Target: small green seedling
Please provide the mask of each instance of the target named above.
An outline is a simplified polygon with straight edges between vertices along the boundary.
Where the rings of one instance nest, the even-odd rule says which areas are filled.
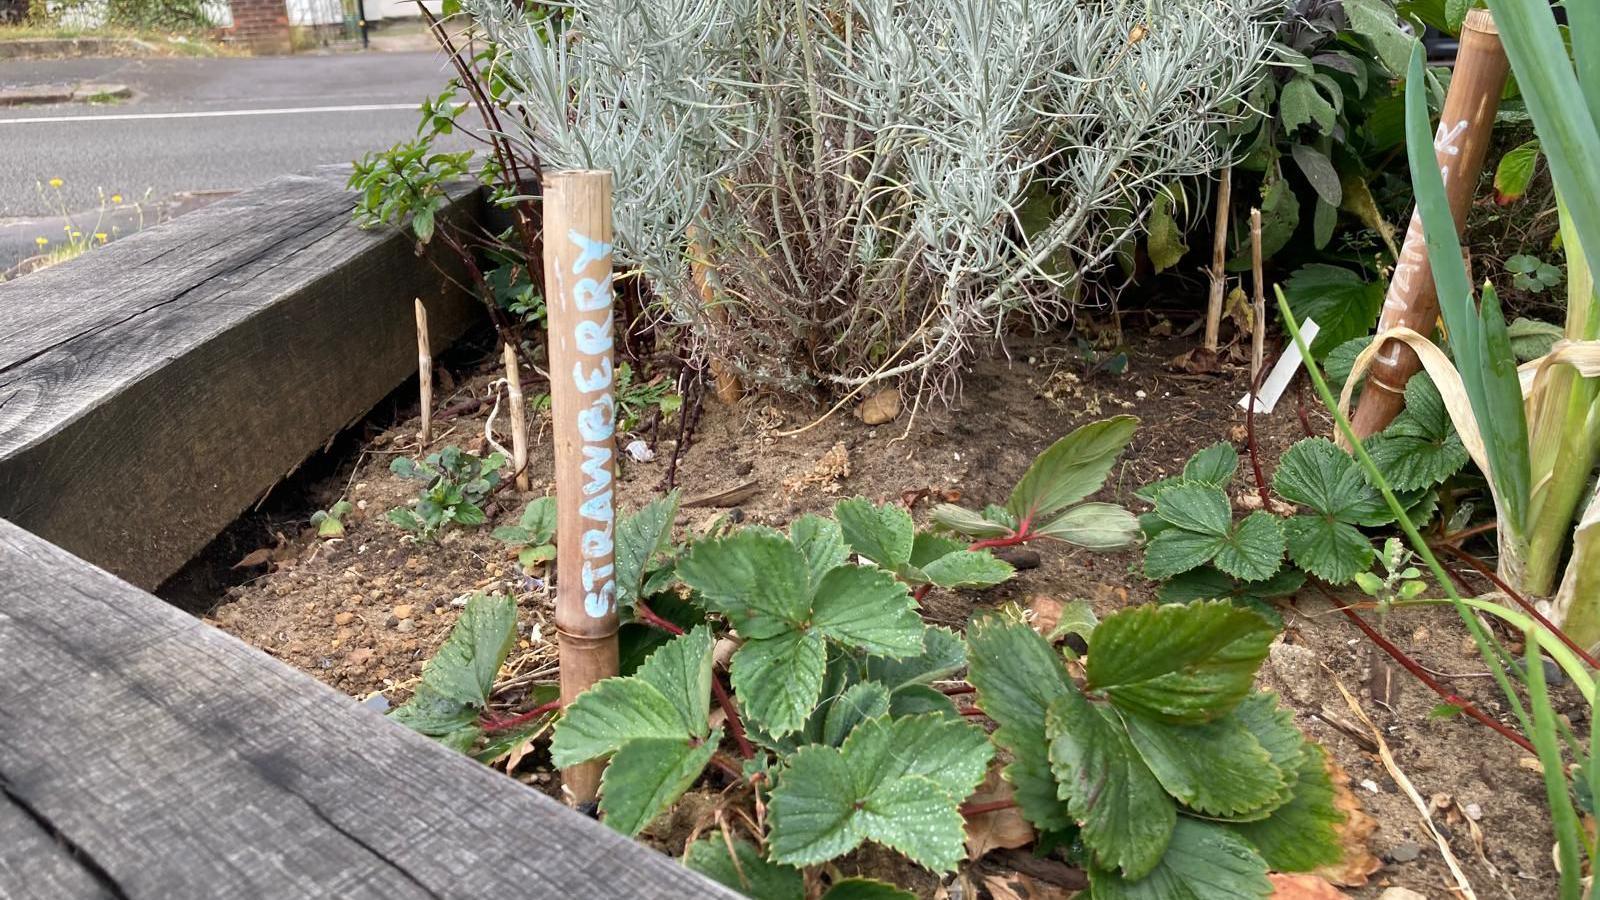
[[[621,363],[617,369],[615,388],[618,408],[619,431],[625,432],[632,431],[638,427],[652,408],[658,410],[662,419],[668,418],[682,407],[682,396],[672,390],[671,383],[661,376],[642,383],[635,383],[635,374],[629,364]]]
[[[1365,594],[1377,600],[1380,613],[1386,613],[1395,600],[1410,600],[1418,598],[1426,588],[1419,569],[1414,566],[1414,554],[1397,537],[1388,537],[1378,560],[1385,573],[1382,577],[1370,571],[1355,574],[1354,583]]]
[[[397,457],[390,465],[391,472],[406,478],[425,482],[429,485],[419,496],[415,507],[401,507],[391,510],[386,518],[392,523],[425,538],[431,538],[447,525],[475,526],[484,524],[488,519],[481,505],[502,479],[499,471],[506,462],[504,455],[495,452],[481,459],[452,445],[419,461],[404,457]]]
[[[529,502],[516,525],[498,527],[491,533],[494,538],[518,547],[518,563],[525,570],[555,558],[556,550],[554,543],[557,517],[554,497],[545,496]]]
[[[352,504],[344,500],[340,500],[332,505],[327,511],[319,510],[311,516],[310,523],[317,527],[317,534],[319,538],[341,538],[345,536],[346,530],[342,520],[353,508]]]
[[[1562,271],[1557,267],[1529,254],[1517,254],[1505,259],[1505,269],[1513,275],[1513,287],[1531,293],[1541,293],[1562,283],[1564,279]]]

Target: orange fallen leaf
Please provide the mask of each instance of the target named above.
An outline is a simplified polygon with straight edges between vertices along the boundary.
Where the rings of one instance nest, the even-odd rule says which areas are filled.
[[[1289,874],[1273,873],[1268,876],[1274,888],[1271,900],[1348,900],[1349,895],[1322,878],[1311,874]]]
[[[272,561],[274,556],[274,548],[264,547],[250,552],[234,564],[233,568],[248,568],[263,565]]]
[[[1033,628],[1041,634],[1049,635],[1053,632],[1061,617],[1064,607],[1061,601],[1047,595],[1040,594],[1032,597],[1028,602],[1029,609],[1033,614]]]
[[[1317,869],[1313,874],[1320,876],[1337,885],[1356,887],[1366,885],[1369,876],[1382,867],[1381,861],[1370,852],[1370,841],[1378,826],[1377,821],[1362,810],[1360,801],[1350,789],[1348,773],[1329,755],[1326,759],[1327,770],[1334,788],[1334,807],[1346,814],[1345,822],[1338,828],[1343,854],[1339,863]]]

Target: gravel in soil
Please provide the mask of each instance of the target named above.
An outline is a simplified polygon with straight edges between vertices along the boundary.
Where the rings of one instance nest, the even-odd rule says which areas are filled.
[[[696,535],[721,516],[777,526],[858,493],[878,502],[909,500],[919,521],[948,494],[969,505],[1001,501],[1037,453],[1075,426],[1113,414],[1134,414],[1143,422],[1100,498],[1143,509],[1133,489],[1179,471],[1190,453],[1221,439],[1245,450],[1244,370],[1233,363],[1196,375],[1170,363],[1192,346],[1184,339],[1150,338],[1131,350],[1125,375],[1091,371],[1080,353],[1054,338],[1012,344],[1010,357],[976,363],[954,408],[901,412],[892,422],[868,427],[845,410],[818,421],[825,408],[755,395],[730,408],[708,399],[691,447],[680,458],[677,481],[689,501],[755,483],[736,508],[685,508],[679,515],[680,535]],[[451,626],[465,597],[476,591],[509,592],[518,598],[522,628],[511,659],[519,672],[553,678],[553,596],[541,572],[519,572],[513,552],[483,529],[447,529],[436,542],[417,542],[383,518],[415,495],[417,484],[388,473],[393,457],[419,454],[415,422],[404,421],[373,436],[344,468],[311,487],[308,501],[324,509],[341,497],[354,504],[343,540],[319,540],[305,524],[283,528],[283,542],[265,547],[248,581],[230,587],[209,617],[216,625],[347,693],[402,702]],[[1368,682],[1385,658],[1321,593],[1308,589],[1283,609],[1286,632],[1262,670],[1262,686],[1279,691],[1307,733],[1325,744],[1350,778],[1353,795],[1378,825],[1369,846],[1383,866],[1350,895],[1371,898],[1396,885],[1436,898],[1452,897],[1454,881],[1416,806],[1372,750],[1373,739],[1338,691],[1342,684],[1377,726],[1479,896],[1547,897],[1556,892],[1543,787],[1529,754],[1467,718],[1431,718],[1439,698],[1401,672],[1398,690],[1378,701]],[[1101,615],[1154,598],[1154,585],[1137,574],[1138,552],[1099,554],[1038,545],[1038,564],[1002,587],[983,593],[934,591],[923,604],[929,621],[961,628],[977,608],[1047,597],[1090,600]],[[1394,613],[1387,624],[1390,637],[1453,690],[1507,722],[1509,714],[1453,611]],[[432,449],[454,443],[481,453],[496,373],[484,369],[444,388],[445,404],[489,398],[478,412],[437,423]],[[532,494],[498,491],[487,508],[491,525],[512,524],[527,500],[553,489],[548,414],[532,419]],[[631,510],[659,495],[676,428],[662,428],[653,461],[622,460],[618,501]],[[1305,433],[1293,391],[1271,416],[1257,417],[1258,445],[1267,476],[1280,453]],[[717,794],[694,791],[653,834],[669,852],[714,818]],[[890,872],[893,854],[862,853],[841,868],[896,878],[925,895],[956,893],[909,864]],[[992,855],[960,875],[982,895],[1002,892],[988,881],[1014,871]],[[1582,734],[1585,712],[1566,686],[1557,686],[1558,705]],[[1248,462],[1234,482],[1236,495],[1254,491]],[[554,777],[529,770],[518,775],[554,792]],[[1327,434],[1328,417],[1309,408],[1306,423]],[[522,768],[549,761],[535,753]]]

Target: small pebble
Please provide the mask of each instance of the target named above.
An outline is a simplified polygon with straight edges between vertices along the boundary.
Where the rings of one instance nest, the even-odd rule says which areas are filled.
[[[1427,896],[1405,887],[1395,886],[1386,888],[1377,900],[1428,900]]]
[[[1415,860],[1422,854],[1420,845],[1412,841],[1403,841],[1392,848],[1388,854],[1389,858],[1396,862],[1410,862]]]
[[[1360,783],[1362,787],[1373,793],[1380,793],[1382,792],[1377,783],[1373,780],[1369,778],[1361,781]]]
[[[403,604],[395,606],[392,612],[394,617],[401,620],[409,619],[413,613],[413,608],[411,604]]]
[[[408,633],[414,630],[416,626],[415,620],[410,619],[399,621],[396,630],[401,633]]]
[[[1483,814],[1480,804],[1475,803],[1467,803],[1463,808],[1465,813],[1468,818],[1474,821],[1481,821]]]
[[[355,616],[353,612],[341,612],[335,615],[334,620],[335,624],[341,626],[350,624],[354,620]]]

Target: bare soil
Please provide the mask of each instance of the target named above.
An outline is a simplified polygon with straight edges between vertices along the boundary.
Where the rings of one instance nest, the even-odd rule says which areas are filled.
[[[1037,453],[1078,424],[1126,412],[1144,423],[1101,497],[1141,510],[1134,488],[1178,471],[1191,452],[1220,439],[1246,450],[1243,367],[1227,361],[1215,372],[1191,374],[1170,361],[1193,346],[1190,338],[1144,338],[1132,349],[1126,374],[1092,371],[1059,335],[1012,342],[1009,356],[975,364],[954,408],[902,413],[891,423],[869,428],[844,409],[830,416],[802,401],[753,395],[730,409],[708,399],[693,443],[682,456],[676,481],[689,501],[754,482],[753,492],[735,508],[686,508],[679,517],[680,533],[692,536],[722,515],[779,526],[802,513],[827,511],[839,498],[860,494],[876,501],[909,500],[919,521],[944,492],[958,492],[965,504],[1000,502]],[[551,677],[553,596],[543,578],[518,571],[512,554],[485,529],[448,531],[435,543],[418,543],[383,517],[415,495],[417,486],[388,473],[395,455],[419,453],[414,420],[374,433],[343,465],[310,486],[310,503],[325,508],[342,496],[356,505],[343,540],[318,540],[301,514],[254,522],[232,538],[237,554],[263,548],[249,580],[230,586],[208,618],[220,627],[351,695],[403,701],[458,614],[458,604],[473,591],[507,591],[518,597],[523,629],[511,661],[519,673]],[[1383,865],[1349,895],[1373,898],[1395,885],[1434,899],[1455,896],[1455,882],[1416,805],[1372,750],[1373,738],[1339,692],[1341,684],[1378,728],[1479,897],[1548,898],[1556,891],[1543,787],[1529,754],[1468,718],[1429,718],[1439,698],[1401,672],[1397,696],[1376,700],[1368,676],[1384,657],[1322,594],[1310,587],[1283,608],[1286,631],[1261,675],[1349,775],[1353,797],[1378,826],[1366,842]],[[1154,598],[1154,585],[1137,573],[1137,552],[1098,554],[1040,545],[1040,563],[998,589],[981,593],[934,591],[923,605],[928,620],[960,628],[978,608],[1046,597],[1090,600],[1101,615]],[[1448,686],[1495,716],[1507,713],[1455,613],[1447,610],[1397,613],[1388,624],[1389,636]],[[967,866],[958,878],[967,893],[885,853],[863,852],[839,867],[897,880],[927,896],[1028,896],[1006,880],[1021,864],[1001,853]],[[526,500],[552,489],[548,418],[535,416],[531,495],[500,491],[489,509],[491,525],[513,523]],[[671,450],[665,427],[652,462],[623,462],[618,503],[630,510],[659,495]],[[692,793],[653,835],[670,853],[690,834],[714,825],[718,793],[711,787]],[[1269,478],[1277,455],[1305,433],[1292,390],[1274,413],[1257,420],[1259,456]],[[436,424],[435,448],[454,443],[481,452],[489,402],[476,413]],[[494,372],[482,369],[444,387],[441,406],[493,395]],[[546,757],[536,750],[514,775],[555,792]],[[247,548],[237,535],[275,532],[283,537]],[[1248,461],[1235,482],[1235,495],[1254,491]],[[1305,422],[1325,434],[1328,418],[1311,408]],[[1582,733],[1582,704],[1562,705]]]

